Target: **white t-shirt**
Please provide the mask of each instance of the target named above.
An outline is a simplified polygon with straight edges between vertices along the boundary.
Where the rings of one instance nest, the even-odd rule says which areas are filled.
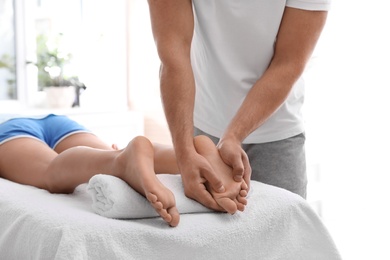
[[[194,115],[194,123],[196,127],[216,137],[220,137],[243,101],[247,93],[268,67],[274,52],[274,45],[284,10],[286,6],[309,10],[328,10],[330,6],[330,0],[193,0],[193,4],[195,16],[195,30],[192,45],[191,58],[196,84],[196,95]],[[260,143],[284,139],[298,134],[304,131],[301,109],[304,97],[304,82],[300,78],[296,83],[284,104],[262,125],[244,140],[244,143]]]

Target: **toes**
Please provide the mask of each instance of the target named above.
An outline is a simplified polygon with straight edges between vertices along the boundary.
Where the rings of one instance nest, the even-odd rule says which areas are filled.
[[[247,205],[247,201],[246,197],[238,196],[237,195],[237,200],[238,202],[243,204],[246,205]]]
[[[156,210],[160,210],[163,209],[163,203],[159,201],[157,196],[155,194],[151,193],[147,193],[146,196],[147,199],[150,203]]]
[[[229,198],[219,198],[221,199],[217,199],[217,203],[224,209],[228,212],[228,213],[233,214],[237,211],[237,205],[234,201]]]
[[[241,189],[246,190],[248,190],[248,186],[245,181],[242,181],[241,185]]]
[[[158,214],[162,217],[162,219],[170,225],[170,226],[175,227],[179,224],[180,216],[180,215],[176,207],[172,207],[168,209],[165,209],[165,208],[158,210],[156,210]]]
[[[242,212],[245,210],[245,205],[241,203],[237,203],[237,209]]]
[[[174,206],[166,208],[164,208],[164,203],[160,201],[159,202],[158,196],[150,192],[146,194],[147,201],[148,200],[149,201],[151,205],[165,222],[167,222],[170,226],[174,227],[178,225],[180,218],[179,212],[175,206],[175,203],[173,199],[173,203]],[[172,204],[172,203],[166,203],[167,205]]]
[[[248,193],[246,190],[241,190],[239,193],[240,196],[245,197],[249,194]]]
[[[162,209],[157,211],[159,215],[163,218],[164,221],[168,222],[168,223],[172,221],[172,216],[168,213],[166,209]]]
[[[158,201],[158,198],[155,194],[148,192],[146,195],[147,200],[151,202],[152,203],[154,203]]]
[[[168,215],[169,213],[171,217],[171,221],[168,222],[170,226],[175,227],[179,224],[180,219],[180,215],[176,207],[170,207],[172,208],[168,209]]]

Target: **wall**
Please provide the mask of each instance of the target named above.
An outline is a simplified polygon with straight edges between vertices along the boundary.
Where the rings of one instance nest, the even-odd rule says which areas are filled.
[[[308,153],[320,164],[323,196],[323,219],[330,230],[345,259],[390,259],[390,254],[387,249],[390,213],[388,200],[390,193],[388,186],[390,179],[390,169],[388,148],[390,144],[388,133],[390,133],[389,115],[390,109],[390,80],[388,76],[390,68],[390,37],[389,32],[390,18],[387,13],[390,7],[387,0],[375,0],[368,2],[359,0],[355,1],[334,1],[326,27],[306,76],[307,86],[307,94],[305,110],[310,132],[308,136],[311,149]]]
[[[162,108],[159,89],[159,68],[160,64],[152,35],[147,1],[141,0],[131,0],[129,7],[129,87],[129,95],[131,107],[143,113],[145,118],[145,135],[153,141],[166,144],[170,144],[171,140],[164,114]]]

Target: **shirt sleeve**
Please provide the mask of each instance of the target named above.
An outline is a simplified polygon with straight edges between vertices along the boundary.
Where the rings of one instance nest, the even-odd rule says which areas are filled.
[[[331,4],[331,0],[287,0],[286,5],[286,6],[294,8],[302,9],[306,10],[319,11],[328,11],[330,8]]]

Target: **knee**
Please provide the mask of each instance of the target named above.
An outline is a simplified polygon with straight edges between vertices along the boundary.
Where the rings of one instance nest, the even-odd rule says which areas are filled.
[[[49,192],[55,194],[68,194],[73,193],[74,189],[75,188],[70,188],[65,185],[63,184],[65,183],[58,183],[60,182],[59,179],[55,178],[55,174],[50,174],[48,171],[45,175],[44,187],[41,188],[43,188]]]
[[[69,194],[73,192],[73,189],[71,192],[69,189],[65,189],[62,187],[58,185],[56,185],[53,183],[47,183],[45,187],[45,189],[49,192],[53,194]]]

